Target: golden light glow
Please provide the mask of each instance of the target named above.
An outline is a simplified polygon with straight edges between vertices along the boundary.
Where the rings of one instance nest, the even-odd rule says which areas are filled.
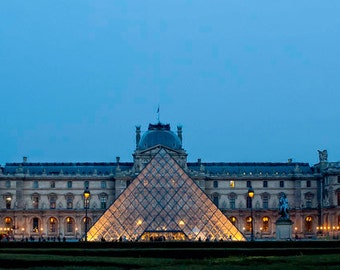
[[[185,224],[183,220],[180,220],[179,223],[180,226],[183,226]]]
[[[140,218],[137,222],[137,225],[141,225],[143,222]]]
[[[312,221],[312,217],[308,216],[308,218],[307,216],[305,220],[308,222],[311,222]]]
[[[234,188],[235,186],[235,184],[233,180],[231,180],[229,184],[230,186],[230,188]]]
[[[262,218],[263,222],[268,222],[269,220],[269,218],[268,217],[264,217]]]
[[[254,190],[251,188],[249,188],[248,192],[248,196],[251,198],[255,197],[254,196]]]

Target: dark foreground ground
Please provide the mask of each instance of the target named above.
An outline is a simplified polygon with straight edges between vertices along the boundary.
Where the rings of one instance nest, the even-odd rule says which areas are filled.
[[[285,242],[196,242],[171,242],[135,243],[131,242],[119,243],[86,243],[82,242],[68,243],[28,242],[29,243],[14,242],[0,243],[0,269],[7,269],[125,269],[236,269],[240,270],[247,269],[340,269],[340,241],[326,241],[290,242]]]

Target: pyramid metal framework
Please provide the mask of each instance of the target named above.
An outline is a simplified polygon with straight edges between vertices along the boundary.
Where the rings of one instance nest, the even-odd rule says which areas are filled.
[[[125,190],[120,195],[107,210],[93,225],[88,232],[88,241],[99,241],[103,239],[110,241],[124,240],[131,241],[156,240],[223,240],[231,240],[246,241],[245,237],[215,205],[209,198],[175,161],[165,149],[161,149]]]

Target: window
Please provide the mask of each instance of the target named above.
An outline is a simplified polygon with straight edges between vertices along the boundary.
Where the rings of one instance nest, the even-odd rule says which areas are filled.
[[[5,197],[6,209],[11,209],[11,203],[12,199],[10,195],[6,195]]]
[[[284,186],[284,181],[281,180],[279,184],[282,189]]]
[[[68,194],[65,196],[66,200],[67,209],[72,209],[73,207],[73,201],[74,197],[73,194]]]
[[[309,192],[308,192],[305,194],[306,208],[312,208],[312,202],[314,195],[313,193]]]
[[[72,188],[72,181],[68,181],[67,184],[67,188]]]
[[[13,222],[12,218],[8,217],[7,217],[4,219],[5,223],[5,228],[9,229],[8,230],[13,228]]]
[[[218,181],[213,181],[213,186],[214,188],[218,188]]]
[[[262,232],[268,232],[269,230],[269,221],[270,221],[269,217],[266,216],[262,218],[262,225],[261,229],[262,227]]]
[[[232,224],[236,226],[237,224],[237,218],[235,216],[231,216],[233,217],[230,217],[230,220]]]
[[[264,181],[263,182],[263,187],[266,188],[268,187],[268,181],[266,180]]]
[[[232,179],[229,183],[230,188],[235,188],[235,183]]]
[[[56,207],[56,196],[51,196],[50,199],[50,209],[55,209]]]
[[[104,189],[107,187],[106,182],[107,181],[101,181],[101,188]]]
[[[246,219],[246,225],[245,229],[247,232],[251,232],[252,224],[252,217],[250,216],[249,215]]]
[[[129,180],[127,180],[126,183],[126,187],[128,187],[130,185],[131,181]]]
[[[268,209],[269,199],[269,194],[263,194],[262,198],[263,208],[264,209]]]
[[[34,209],[38,209],[39,207],[39,196],[38,194],[34,194],[32,197],[32,205]]]
[[[32,219],[32,232],[37,232],[35,233],[39,232],[39,219],[36,217]]]
[[[212,198],[213,200],[213,202],[218,208],[219,204],[219,195],[216,193],[214,193]]]
[[[55,188],[55,181],[51,181],[50,184],[50,188]]]
[[[56,223],[56,218],[52,217],[49,219],[49,231],[50,233],[54,233],[58,231],[56,229],[57,221]]]
[[[311,182],[312,181],[308,180],[306,182],[306,187],[310,188],[311,186]]]
[[[246,185],[249,189],[251,186],[251,181],[247,181],[246,184]]]
[[[340,191],[338,191],[337,196],[337,201],[339,207],[340,205]]]
[[[6,180],[6,181],[5,185],[7,189],[11,188],[11,181],[10,180]]]
[[[230,208],[233,209],[237,208],[236,207],[236,202],[235,204],[237,196],[235,193],[230,193],[228,197],[229,197]]]
[[[312,232],[312,228],[313,218],[311,216],[307,216],[305,219],[305,231],[308,232]]]
[[[101,208],[102,209],[106,209],[107,205],[107,197],[105,196],[101,196],[100,200]]]
[[[89,188],[89,181],[85,181],[84,184],[84,188],[86,188],[84,189]]]
[[[73,233],[74,229],[74,222],[73,218],[69,217],[67,217],[66,220],[66,232],[69,233]]]
[[[35,189],[39,188],[39,182],[35,180],[33,183],[33,188]]]

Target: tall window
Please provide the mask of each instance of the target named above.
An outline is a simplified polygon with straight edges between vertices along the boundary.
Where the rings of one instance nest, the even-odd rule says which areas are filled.
[[[246,184],[246,185],[249,189],[251,186],[251,181],[247,181]]]
[[[266,216],[262,218],[262,231],[264,232],[268,232],[269,230],[269,221],[270,221],[269,217]]]
[[[266,180],[264,181],[263,182],[263,187],[266,188],[268,187],[268,181]]]
[[[6,209],[11,209],[11,205],[12,199],[10,195],[6,195],[5,197]]]
[[[85,181],[84,184],[84,189],[89,188],[89,181]]]
[[[130,185],[131,181],[129,180],[127,180],[126,183],[126,187],[128,187]]]
[[[218,181],[213,181],[213,186],[214,188],[218,188]]]
[[[310,192],[309,192],[305,194],[306,208],[312,208],[312,200],[314,196],[315,195]]]
[[[57,232],[57,227],[56,229],[57,225],[56,218],[52,217],[49,219],[49,232],[52,233],[53,233]]]
[[[101,209],[106,209],[107,203],[106,205],[107,199],[106,197],[101,197],[100,200],[101,205]]]
[[[262,195],[263,209],[268,209],[269,207],[268,208],[269,204],[269,194],[266,193]]]
[[[55,194],[51,194],[50,196],[49,194],[50,209],[56,209],[56,205],[57,197]]]
[[[4,219],[5,223],[5,228],[10,229],[12,229],[13,225],[13,221],[12,218],[8,217],[7,217]]]
[[[72,193],[71,195],[70,193],[66,195],[65,196],[67,207],[67,209],[72,209],[73,207],[73,201],[74,197]]]
[[[252,224],[252,217],[250,216],[249,215],[246,219],[246,225],[245,230],[248,232],[252,231],[251,230]]]
[[[107,181],[101,181],[101,188],[104,189],[107,187],[106,182]]]
[[[305,228],[306,232],[312,232],[312,226],[313,218],[311,216],[307,216],[305,219]]]
[[[32,219],[32,231],[37,233],[38,231],[39,233],[39,224],[40,226],[39,222],[39,218],[36,217]]]
[[[73,218],[69,217],[67,217],[66,220],[66,232],[69,233],[73,233],[74,231],[74,222]]]
[[[6,181],[5,185],[7,189],[11,188],[11,181],[10,180],[6,180]]]
[[[51,181],[50,184],[50,188],[55,188],[55,181]]]
[[[284,181],[281,180],[279,184],[282,189],[284,186]]]
[[[68,181],[67,184],[67,188],[72,188],[72,181]]]
[[[237,195],[234,193],[230,193],[228,197],[229,197],[230,208],[233,209],[237,208],[236,207],[236,203]]]
[[[235,183],[232,179],[229,183],[230,188],[235,188]]]
[[[311,186],[311,180],[307,180],[306,183],[306,187],[310,188]]]
[[[34,209],[38,209],[39,207],[39,195],[37,194],[33,194],[32,197],[32,205]]]

